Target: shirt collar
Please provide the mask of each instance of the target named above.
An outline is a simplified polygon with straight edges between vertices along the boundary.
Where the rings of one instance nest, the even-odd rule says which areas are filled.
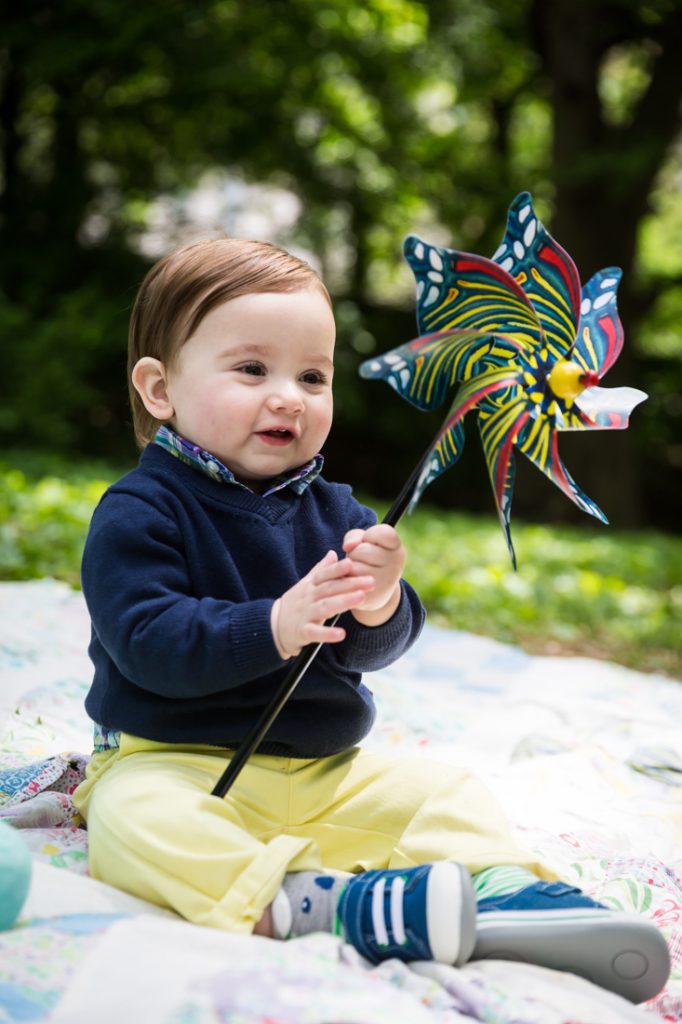
[[[186,464],[190,465],[204,473],[214,480],[234,485],[251,492],[249,487],[235,478],[234,474],[215,456],[176,433],[169,427],[162,425],[158,430],[154,438],[155,443]],[[269,487],[261,496],[266,497],[288,486],[298,494],[302,494],[321,472],[324,460],[322,455],[318,453],[310,462],[272,480]]]

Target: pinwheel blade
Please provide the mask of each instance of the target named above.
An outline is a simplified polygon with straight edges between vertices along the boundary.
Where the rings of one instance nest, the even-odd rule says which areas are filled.
[[[454,421],[447,430],[442,430],[423,461],[421,470],[407,507],[407,511],[411,513],[415,508],[427,487],[444,472],[456,463],[461,455],[465,441],[465,435],[462,421]]]
[[[496,363],[508,364],[523,346],[521,341],[511,336],[493,336],[481,331],[446,330],[417,338],[393,350],[366,361],[358,369],[363,378],[385,380],[404,398],[418,408],[428,410],[440,406],[455,383],[477,376],[480,371],[484,357],[493,357]]]
[[[589,422],[583,425],[595,429],[615,429],[622,430],[628,427],[630,414],[634,408],[648,397],[646,393],[638,389],[627,387],[609,388],[593,387],[585,390],[575,399],[575,405]],[[560,429],[568,430],[576,428],[569,425]]]
[[[478,424],[499,518],[509,551],[513,567],[516,568],[516,559],[511,536],[510,522],[515,470],[515,461],[513,447],[520,430],[530,418],[530,412],[525,398],[520,398],[496,407],[484,404],[479,411]]]
[[[595,372],[601,379],[620,354],[623,343],[624,333],[617,309],[616,296],[618,285],[622,275],[620,269],[615,266],[598,271],[582,289],[581,315],[573,351],[571,357],[589,370]]]
[[[466,330],[472,329],[492,333],[514,334],[531,346],[537,345],[542,339],[542,331],[535,311],[522,289],[506,270],[487,258],[446,248],[431,245],[415,236],[407,236],[403,246],[405,258],[410,265],[417,281],[417,321],[420,334],[428,334],[451,329]]]
[[[535,213],[530,193],[524,192],[516,196],[509,209],[505,235],[492,259],[512,276],[531,302],[541,323],[548,350],[556,358],[564,358],[574,341],[580,310],[580,282],[578,272],[571,257],[551,236]]]
[[[506,368],[493,368],[462,384],[447,416],[423,461],[423,469],[418,479],[409,508],[411,512],[420,499],[426,487],[459,458],[463,447],[464,436],[461,422],[468,411],[486,398],[504,401],[518,389],[519,374],[517,370]]]
[[[517,441],[517,447],[535,465],[581,509],[604,523],[608,523],[606,516],[575,482],[564,465],[558,453],[558,434],[545,415],[541,415],[531,420],[522,428]]]

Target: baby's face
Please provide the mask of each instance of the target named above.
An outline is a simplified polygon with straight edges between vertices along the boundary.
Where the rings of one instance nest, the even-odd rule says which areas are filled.
[[[307,462],[321,449],[332,423],[332,383],[335,324],[333,314],[321,289],[315,288],[287,293],[262,293],[245,295],[226,302],[211,311],[183,347],[167,375],[168,393],[173,409],[172,424],[177,433],[217,456],[241,481],[258,491],[260,484]]]

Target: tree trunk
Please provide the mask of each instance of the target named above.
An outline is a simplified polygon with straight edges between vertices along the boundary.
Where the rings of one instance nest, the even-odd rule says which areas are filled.
[[[682,51],[682,10],[673,10],[658,28],[658,54],[652,70],[650,84],[628,124],[614,126],[606,122],[598,91],[600,68],[605,54],[612,45],[640,41],[649,35],[644,25],[635,23],[632,5],[618,0],[603,5],[600,11],[584,0],[534,0],[532,18],[545,71],[551,81],[554,130],[551,179],[556,183],[555,214],[551,232],[575,260],[583,283],[598,269],[615,264],[624,271],[619,293],[619,308],[626,338],[622,354],[604,385],[639,384],[635,343],[639,308],[634,281],[638,229],[648,208],[651,190],[679,121],[682,77],[679,73],[679,55]],[[563,439],[562,451],[572,453],[566,459],[583,488],[599,503],[603,502],[619,527],[634,527],[642,524],[638,466],[632,432],[596,435],[593,443],[585,443],[584,436]],[[636,411],[631,430],[637,430]]]

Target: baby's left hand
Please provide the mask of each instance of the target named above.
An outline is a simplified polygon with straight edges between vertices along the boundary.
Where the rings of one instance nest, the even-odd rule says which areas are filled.
[[[377,625],[389,619],[396,609],[400,600],[400,580],[406,557],[405,549],[396,530],[387,524],[377,524],[365,530],[357,529],[350,530],[344,537],[343,549],[353,564],[353,575],[372,576],[376,584],[368,594],[362,604],[352,610],[352,614],[360,621],[368,625]]]

